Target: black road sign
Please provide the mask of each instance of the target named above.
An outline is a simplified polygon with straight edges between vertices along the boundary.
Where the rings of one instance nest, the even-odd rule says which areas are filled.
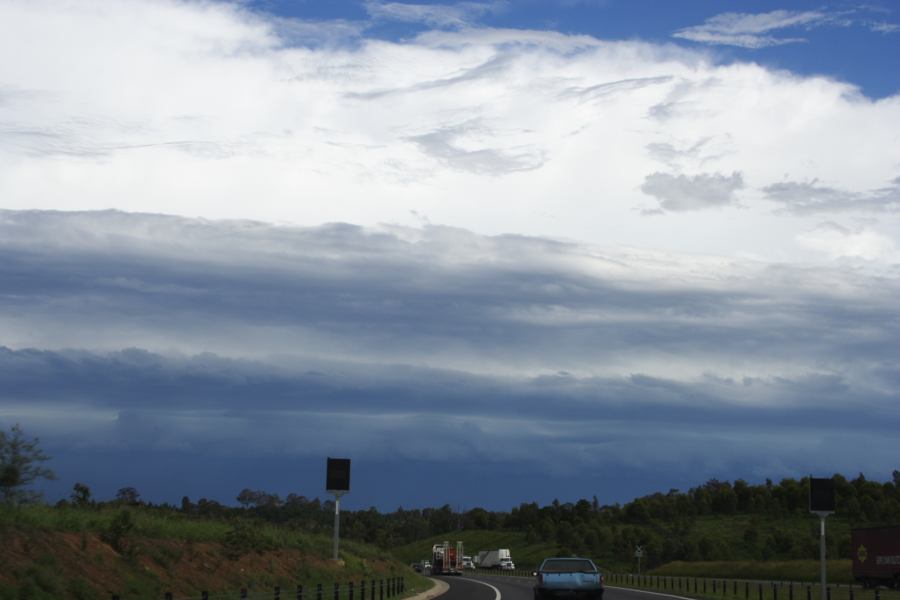
[[[835,481],[831,478],[814,478],[810,477],[809,512],[835,512]]]
[[[350,488],[350,459],[338,458],[334,458],[328,457],[327,463],[326,492],[349,492]]]

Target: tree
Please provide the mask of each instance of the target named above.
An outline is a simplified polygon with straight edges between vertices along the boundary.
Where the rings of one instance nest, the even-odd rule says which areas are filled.
[[[116,499],[120,504],[135,505],[140,504],[140,493],[132,486],[120,488],[117,492]]]
[[[86,506],[91,504],[91,496],[92,496],[90,488],[84,483],[76,482],[73,487],[73,490],[70,497],[72,503],[78,506]]]
[[[39,447],[39,440],[35,438],[31,440],[27,439],[19,424],[12,426],[9,432],[0,431],[0,500],[9,504],[15,504],[40,500],[41,493],[25,489],[36,480],[42,478],[52,480],[56,478],[54,472],[42,465],[50,459]]]

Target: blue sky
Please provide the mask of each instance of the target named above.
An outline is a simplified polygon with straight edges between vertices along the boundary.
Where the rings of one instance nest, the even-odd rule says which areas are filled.
[[[0,423],[41,437],[61,478],[45,486],[50,499],[66,496],[78,480],[105,498],[129,484],[154,502],[206,496],[230,503],[242,488],[322,495],[325,456],[349,456],[355,464],[350,507],[456,505],[507,509],[521,502],[591,498],[620,503],[643,493],[694,486],[710,478],[760,480],[840,472],[886,478],[897,467],[900,410],[900,98],[898,94],[900,18],[890,3],[833,4],[754,2],[269,2],[39,0],[0,4],[0,57],[0,93]]]
[[[603,0],[510,0],[497,2],[469,3],[471,7],[484,6],[483,10],[473,10],[466,17],[471,25],[504,28],[545,30],[594,36],[600,39],[619,40],[636,39],[660,44],[673,43],[690,47],[707,46],[722,61],[754,61],[770,67],[810,75],[824,75],[854,84],[868,97],[881,98],[896,94],[900,88],[900,75],[894,66],[900,49],[900,15],[891,2],[808,2],[687,0],[682,2]],[[371,7],[390,3],[345,1],[325,2],[277,2],[273,0],[258,0],[247,4],[257,10],[299,19],[344,20],[366,23],[365,36],[395,40],[409,38],[434,25],[429,23],[371,18],[379,14]],[[716,42],[698,37],[705,30],[715,29],[713,24],[725,14],[753,17],[770,16],[750,30],[757,40],[721,39]],[[448,3],[424,1],[416,4],[423,7],[445,7]]]

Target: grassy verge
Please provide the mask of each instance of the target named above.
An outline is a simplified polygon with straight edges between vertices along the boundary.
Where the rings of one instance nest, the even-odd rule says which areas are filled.
[[[403,576],[406,592],[396,590],[385,598],[405,598],[429,588],[433,583],[377,548],[352,541],[341,542],[342,565],[331,561],[332,537],[246,520],[215,520],[144,507],[57,507],[34,505],[15,508],[0,506],[0,565],[0,600],[107,600],[114,594],[125,600],[162,600],[165,592],[172,592],[175,598],[201,598],[204,590],[210,600],[239,600],[241,588],[246,590],[248,600],[296,600],[300,585],[306,600],[315,598],[316,587],[321,584],[324,598],[334,599],[334,583],[339,586],[341,600],[349,597],[350,582],[354,587],[354,598],[361,598],[360,587],[366,581],[367,598],[371,598],[371,581],[375,581],[377,597],[381,596],[381,586]]]
[[[655,591],[704,600],[821,600],[821,586],[814,583],[779,581],[756,581],[729,579],[690,577],[656,576],[608,575],[606,581],[608,586]],[[857,585],[840,584],[836,583],[827,585],[827,600],[900,600],[900,590],[866,590]]]
[[[717,578],[722,579],[816,582],[820,577],[819,562],[815,560],[790,560],[788,561],[713,561],[691,562],[677,561],[668,563],[650,571],[650,575]],[[829,582],[848,584],[853,582],[852,573],[852,561],[841,559],[827,561],[827,573]]]

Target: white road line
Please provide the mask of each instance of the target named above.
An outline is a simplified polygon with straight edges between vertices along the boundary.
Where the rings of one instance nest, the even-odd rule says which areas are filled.
[[[466,579],[466,580],[484,585],[492,589],[495,593],[495,600],[501,600],[501,593],[498,588],[488,583],[479,580],[473,579]]]
[[[613,586],[605,586],[606,588],[611,589],[617,589],[619,590],[636,592],[644,594],[648,594],[667,597],[670,598],[676,598],[682,600],[695,600],[697,599],[687,597],[670,594],[655,592],[632,588],[628,588]]]

